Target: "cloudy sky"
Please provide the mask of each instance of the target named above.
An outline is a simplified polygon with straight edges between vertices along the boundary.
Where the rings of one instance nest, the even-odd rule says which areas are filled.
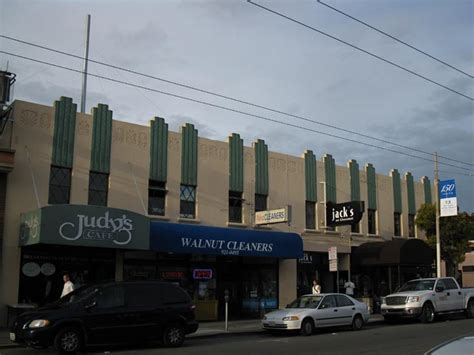
[[[440,179],[456,178],[460,209],[474,212],[474,124],[473,101],[448,91],[342,44],[265,11],[243,0],[93,1],[52,1],[0,0],[0,30],[2,34],[79,55],[83,54],[85,15],[92,15],[90,58],[211,91],[425,151],[430,152],[471,164],[465,165],[443,160],[462,169],[440,164]],[[361,166],[372,162],[378,173],[388,174],[393,167],[403,173],[409,171],[418,179],[425,174],[433,181],[433,163],[300,129],[293,128],[92,77],[88,81],[87,112],[99,102],[109,104],[116,119],[145,124],[154,116],[164,117],[175,132],[186,122],[194,123],[203,137],[224,140],[232,132],[240,133],[248,146],[258,138],[265,139],[271,150],[300,156],[306,149],[312,149],[319,159],[326,153],[332,154],[340,166],[356,158]],[[474,71],[473,44],[473,2],[468,0],[325,0],[329,4],[395,36],[472,75]],[[471,97],[474,93],[472,79],[349,19],[312,0],[262,0],[257,2],[374,53]],[[18,74],[14,92],[15,98],[51,105],[59,96],[70,96],[80,104],[81,76],[77,74],[0,54],[0,67]],[[89,72],[96,74],[221,105],[316,130],[428,158],[423,154],[281,115],[90,63]],[[0,39],[0,49],[81,70],[80,60]]]

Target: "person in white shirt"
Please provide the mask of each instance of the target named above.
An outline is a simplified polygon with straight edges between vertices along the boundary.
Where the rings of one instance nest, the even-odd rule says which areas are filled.
[[[352,296],[354,295],[354,291],[355,285],[351,280],[349,280],[344,284],[345,292],[346,294]]]
[[[70,279],[70,278],[69,274],[64,274],[63,277],[64,285],[63,290],[61,296],[61,298],[74,291],[74,285]]]
[[[312,293],[313,294],[320,294],[321,292],[321,287],[318,283],[317,280],[313,280]]]

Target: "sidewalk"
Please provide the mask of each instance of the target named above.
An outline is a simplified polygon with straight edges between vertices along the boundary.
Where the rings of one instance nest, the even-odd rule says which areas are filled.
[[[222,335],[240,334],[249,333],[256,333],[263,332],[261,325],[260,320],[238,320],[236,321],[229,321],[228,326],[228,332],[225,331],[225,322],[221,321],[217,322],[200,322],[198,331],[196,333],[186,336],[190,338],[208,337]],[[8,328],[0,328],[0,349],[10,348],[18,346],[18,345],[10,341]],[[369,318],[369,323],[383,322],[383,317],[379,314],[374,314]]]

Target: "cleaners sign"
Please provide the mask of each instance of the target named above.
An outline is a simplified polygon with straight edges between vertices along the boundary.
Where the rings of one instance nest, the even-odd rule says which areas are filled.
[[[453,216],[457,216],[457,203],[456,190],[455,179],[439,181],[440,212],[440,217]]]
[[[353,202],[348,202],[336,204],[329,202],[326,203],[326,220],[328,226],[347,225],[354,225],[360,222],[364,212],[364,201],[351,201]]]
[[[278,223],[288,222],[289,220],[289,207],[285,208],[278,209],[256,212],[255,215],[255,224],[258,225]]]

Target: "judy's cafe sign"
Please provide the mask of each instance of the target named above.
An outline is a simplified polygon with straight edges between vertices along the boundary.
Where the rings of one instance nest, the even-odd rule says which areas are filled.
[[[43,208],[21,215],[20,245],[43,244],[71,245],[79,246],[136,249],[149,249],[149,220],[145,216],[125,210],[95,206],[71,205],[56,205]]]
[[[329,202],[326,203],[326,220],[328,226],[349,225],[354,225],[360,222],[364,212],[364,201],[352,201],[348,202],[336,204]]]

